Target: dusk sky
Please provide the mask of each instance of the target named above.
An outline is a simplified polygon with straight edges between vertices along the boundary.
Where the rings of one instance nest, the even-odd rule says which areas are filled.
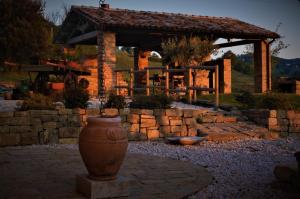
[[[106,3],[110,4],[110,7],[115,8],[121,8],[138,10],[170,12],[190,14],[212,16],[231,17],[274,31],[279,23],[282,23],[278,33],[282,36],[284,36],[284,42],[291,45],[288,48],[282,51],[279,56],[286,58],[300,58],[300,0],[180,0],[153,0],[149,1],[143,0],[106,0]],[[96,0],[46,0],[46,11],[47,13],[60,10],[64,4],[69,5],[75,5],[98,6],[100,1]],[[236,53],[243,53],[243,47],[231,49]]]

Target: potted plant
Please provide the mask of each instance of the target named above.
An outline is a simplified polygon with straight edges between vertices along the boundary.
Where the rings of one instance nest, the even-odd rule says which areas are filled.
[[[88,171],[90,179],[102,181],[111,180],[115,179],[126,154],[128,143],[127,135],[126,131],[122,128],[121,123],[121,118],[117,115],[101,115],[94,117],[88,117],[87,121],[87,125],[82,130],[79,137],[79,150],[84,163]],[[113,106],[111,102],[116,98],[110,97],[109,103]]]
[[[62,91],[64,88],[64,84],[63,79],[62,81],[59,77],[55,76],[56,77],[50,77],[51,87],[52,90],[57,91]]]

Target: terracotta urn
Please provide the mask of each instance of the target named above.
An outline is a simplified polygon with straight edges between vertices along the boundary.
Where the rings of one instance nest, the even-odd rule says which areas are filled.
[[[64,83],[59,83],[61,82],[56,83],[54,82],[50,84],[52,85],[51,86],[52,90],[58,91],[62,91],[64,88]]]
[[[89,117],[87,120],[87,126],[83,128],[80,134],[79,139],[79,150],[84,163],[88,171],[90,180],[91,179],[100,181],[111,180],[115,179],[117,174],[124,159],[126,154],[128,143],[127,134],[125,130],[121,127],[121,121],[120,117]]]

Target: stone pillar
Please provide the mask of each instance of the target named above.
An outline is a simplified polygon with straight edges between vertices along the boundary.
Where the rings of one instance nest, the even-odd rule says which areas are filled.
[[[220,61],[219,68],[219,83],[220,93],[229,94],[231,93],[231,60],[229,59],[224,59]]]
[[[255,92],[259,93],[263,93],[269,91],[267,90],[271,90],[271,66],[270,51],[269,44],[265,41],[261,40],[263,41],[258,41],[254,43],[254,58],[255,84]]]
[[[144,68],[149,66],[149,62],[148,59],[150,55],[151,52],[149,51],[144,51],[138,48],[134,48],[134,70],[143,70]],[[135,78],[135,86],[139,86],[146,83],[146,73],[135,73],[134,80]]]
[[[91,96],[94,96],[92,97],[98,96],[98,90],[99,92],[98,85],[98,62],[97,58],[89,58],[83,61],[83,67],[91,71],[91,75],[89,76],[80,76],[80,78],[84,78],[88,80],[89,82],[88,91]]]
[[[99,31],[97,36],[98,52],[98,68],[99,90],[99,94],[102,89],[105,93],[110,92],[114,90],[115,82],[116,82],[115,78],[114,71],[113,71],[116,65],[116,40],[115,33],[109,32],[105,32]]]

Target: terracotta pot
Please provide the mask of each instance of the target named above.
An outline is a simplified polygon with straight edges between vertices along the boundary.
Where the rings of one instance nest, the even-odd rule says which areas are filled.
[[[52,90],[60,91],[64,89],[64,83],[51,83],[51,86]]]
[[[87,126],[83,128],[80,134],[79,141],[79,150],[82,157],[84,163],[89,173],[89,178],[96,180],[102,181],[107,180],[111,180],[115,179],[118,172],[126,154],[128,143],[127,134],[125,130],[121,127],[121,121],[120,117],[107,118],[97,117],[89,117],[87,120]]]

